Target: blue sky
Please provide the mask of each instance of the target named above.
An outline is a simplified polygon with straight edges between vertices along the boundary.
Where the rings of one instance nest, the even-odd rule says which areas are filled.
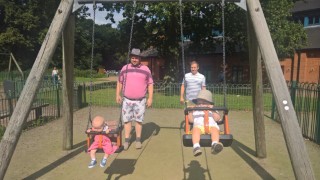
[[[100,24],[98,25],[110,23],[112,22],[109,20],[105,20],[105,17],[107,13],[106,11],[98,11],[98,9],[96,11],[96,18],[95,20],[96,24]],[[122,12],[114,14],[114,18],[116,22],[117,23],[123,19]],[[93,9],[92,4],[88,4],[86,5],[89,9],[89,11],[88,11],[91,15],[92,17],[93,15]],[[114,24],[112,25],[115,29],[117,25]],[[101,6],[101,4],[99,4],[96,5],[99,7],[99,5]]]

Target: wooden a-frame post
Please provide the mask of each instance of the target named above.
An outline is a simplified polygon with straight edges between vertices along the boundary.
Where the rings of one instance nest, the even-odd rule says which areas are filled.
[[[20,137],[22,130],[23,126],[26,121],[32,105],[33,100],[40,86],[40,83],[48,66],[57,46],[63,30],[70,15],[72,11],[73,0],[62,0],[57,10],[53,20],[48,31],[35,61],[28,77],[25,85],[11,117],[4,135],[1,141],[0,146],[0,179],[3,179],[10,162],[16,146]]]
[[[290,96],[280,65],[265,18],[259,0],[247,0],[247,7],[249,15],[248,21],[251,21],[254,30],[255,36],[257,40],[260,50],[266,69],[269,80],[271,84],[273,95],[274,95],[281,122],[281,125],[294,172],[296,179],[306,179],[310,180],[315,179],[313,171],[306,148],[298,122],[298,121]]]
[[[249,13],[247,13],[247,23],[248,43],[249,53],[250,71],[252,90],[252,100],[253,114],[254,130],[255,138],[256,156],[260,158],[266,158],[267,154],[266,149],[265,128],[264,123],[263,92],[262,71],[261,62],[262,58],[256,36],[253,30],[252,22],[250,19]]]
[[[62,67],[63,74],[63,78],[62,76],[63,82],[62,90],[63,98],[63,119],[64,123],[63,132],[63,142],[62,146],[64,150],[71,150],[73,145],[73,110],[74,88],[74,74],[73,76],[74,68],[74,43],[75,21],[75,14],[70,14],[68,21],[65,28],[63,32],[62,40],[63,58],[63,69]]]

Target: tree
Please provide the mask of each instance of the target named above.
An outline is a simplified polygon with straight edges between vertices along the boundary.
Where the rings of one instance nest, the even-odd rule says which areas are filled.
[[[5,52],[7,53],[12,52],[19,61],[20,59],[22,69],[26,69],[30,68],[34,61],[47,30],[54,15],[56,7],[58,7],[60,1],[56,0],[49,0],[45,1],[39,0],[23,0],[17,1],[5,0],[0,1],[0,19],[1,23],[0,28],[0,52]],[[6,67],[0,67],[1,69]]]
[[[111,25],[95,25],[94,44],[94,51],[93,68],[96,69],[99,67],[109,68],[117,67],[116,61],[115,57],[120,45],[120,38],[119,31],[111,27]],[[89,69],[91,61],[92,36],[92,32],[93,20],[91,19],[86,19],[85,15],[81,14],[78,18],[76,22],[75,43],[75,67],[82,69]]]
[[[12,52],[21,64],[22,69],[29,69],[32,65],[59,4],[60,0],[21,0],[17,1],[3,0],[0,3],[0,52]],[[134,15],[134,25],[131,46],[145,50],[151,46],[157,48],[160,57],[166,59],[167,74],[177,79],[181,73],[181,63],[181,44],[179,3],[137,3]],[[221,44],[221,38],[222,26],[221,22],[222,14],[221,3],[200,3],[184,2],[183,6],[182,23],[184,37],[189,38],[192,43],[185,47],[185,55],[194,55],[212,52]],[[128,51],[132,19],[133,5],[128,3],[105,3],[99,10],[108,10],[106,18],[114,22],[113,13],[123,11],[124,20],[120,22],[118,28],[114,29],[109,25],[96,25],[94,66],[109,66],[118,69],[128,60]],[[294,50],[303,46],[306,41],[306,35],[302,26],[293,22],[290,13],[294,0],[262,0],[262,5],[276,49],[280,57],[292,57]],[[232,3],[227,3],[225,9],[225,32],[227,53],[231,53],[238,47],[247,52],[246,12]],[[90,68],[91,48],[92,20],[88,19],[87,7],[83,7],[77,13],[75,42],[75,66],[82,69]],[[58,47],[52,60],[53,65],[61,66],[61,46]],[[8,66],[0,63],[0,70]],[[179,69],[174,71],[168,71],[171,69]]]
[[[181,38],[180,29],[181,26],[179,9],[180,7],[178,3],[146,3],[142,4],[138,3],[135,15],[135,25],[133,39],[133,43],[143,49],[147,49],[151,46],[157,48],[160,56],[166,59],[167,74],[174,77],[175,81],[182,71],[170,71],[170,69],[177,69],[174,67],[181,67]],[[185,53],[199,54],[209,52],[214,52],[216,47],[221,44],[221,40],[215,38],[216,34],[212,33],[216,31],[221,34],[222,25],[221,24],[221,5],[218,3],[183,3],[182,23],[184,36],[189,37],[192,43],[189,47],[185,49]],[[228,37],[229,50],[233,49],[237,46],[247,44],[244,40],[245,35],[240,33],[245,31],[246,26],[245,12],[241,11],[237,6],[231,4],[227,6],[226,17],[230,20],[238,19],[235,21],[227,21],[226,26],[230,29],[237,29],[242,31],[225,31]],[[127,34],[127,37],[129,37],[130,22],[132,21],[131,16],[133,8],[129,4],[122,7],[124,11],[123,15],[126,19],[122,21],[118,27],[122,34]],[[120,12],[119,4],[104,4],[104,8],[111,13],[116,11]],[[108,14],[106,18],[112,18],[112,15]],[[234,14],[238,13],[241,15],[235,16]]]
[[[262,0],[262,4],[271,35],[274,42],[275,48],[279,57],[293,57],[296,49],[299,49],[306,45],[307,36],[302,24],[297,23],[293,21],[291,11],[293,7],[295,0]]]
[[[151,46],[156,47],[162,57],[166,59],[168,64],[167,69],[179,66],[179,55],[181,54],[180,41],[180,24],[179,3],[145,3],[143,4],[138,4],[137,10],[135,18],[136,25],[139,29],[135,31],[134,37],[144,41],[139,43],[143,48],[147,48]],[[222,14],[222,8],[220,3],[192,3],[188,2],[183,4],[183,32],[185,37],[189,37],[192,43],[189,47],[185,49],[185,53],[200,54],[214,51],[221,43],[221,39],[218,38],[222,31],[222,26],[221,22]],[[302,26],[292,21],[290,12],[295,0],[263,0],[262,5],[276,49],[278,53],[279,57],[292,57],[295,49],[302,47],[305,43],[306,39],[306,35]],[[225,7],[225,27],[226,47],[227,53],[234,52],[237,47],[241,47],[242,51],[247,52],[247,31],[246,12],[241,9],[233,3],[227,3]],[[105,4],[104,8],[111,12],[106,18],[112,18],[111,13],[115,11],[119,12],[121,6],[124,10],[124,17],[130,17],[132,10],[132,5],[120,6],[123,4]],[[124,28],[128,28],[128,23],[125,26],[121,23],[120,31]],[[143,27],[141,31],[143,33],[140,37],[138,31]],[[169,66],[170,63],[173,67]]]

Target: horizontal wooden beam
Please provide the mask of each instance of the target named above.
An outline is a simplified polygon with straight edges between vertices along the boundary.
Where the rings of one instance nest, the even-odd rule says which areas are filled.
[[[114,2],[112,3],[117,2],[133,2],[133,0],[98,0],[94,2],[97,3],[99,3]],[[136,2],[179,2],[179,0],[136,0]],[[222,0],[182,0],[182,2],[222,2]],[[93,2],[93,0],[78,0],[78,3],[81,4],[92,4]],[[225,2],[239,2],[242,0],[225,0]]]

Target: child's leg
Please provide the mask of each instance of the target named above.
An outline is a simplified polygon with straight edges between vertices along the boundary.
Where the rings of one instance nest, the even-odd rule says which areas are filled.
[[[211,127],[211,138],[212,142],[211,153],[213,154],[217,154],[223,150],[223,144],[219,142],[219,134],[220,132],[218,128],[216,127]]]
[[[107,157],[108,159],[109,154],[105,153],[104,156],[105,157],[101,160],[100,165],[100,167],[105,167],[107,162]]]
[[[92,150],[90,152],[90,156],[92,160],[95,160],[96,158],[96,153],[97,149]]]
[[[98,149],[94,149],[90,151],[90,154],[91,160],[88,166],[88,168],[93,168],[96,164],[97,163],[95,155],[97,150]]]
[[[202,154],[200,147],[200,142],[199,144],[200,140],[201,130],[196,126],[195,126],[192,131],[192,135],[193,149],[193,154],[194,156],[198,156]]]
[[[219,142],[219,133],[220,133],[219,129],[218,129],[215,127],[211,127],[211,138],[212,142],[217,142],[215,143]]]
[[[193,145],[198,144],[199,144],[200,140],[201,130],[197,127],[193,127],[192,132],[192,139]],[[199,146],[200,148],[200,145]]]
[[[104,157],[106,160],[109,156],[110,155],[105,153],[104,156]]]

